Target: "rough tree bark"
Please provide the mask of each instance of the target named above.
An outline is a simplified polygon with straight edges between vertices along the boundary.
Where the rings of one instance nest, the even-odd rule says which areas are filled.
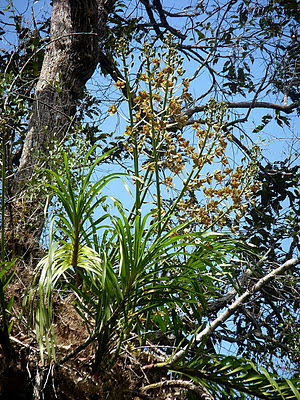
[[[49,146],[53,140],[60,141],[67,135],[70,127],[71,119],[76,111],[76,103],[81,96],[86,83],[95,71],[99,58],[99,42],[105,31],[108,14],[112,10],[115,0],[54,0],[51,19],[51,38],[46,50],[41,72],[35,89],[34,104],[23,149],[19,168],[10,185],[10,196],[7,227],[8,233],[8,247],[13,251],[14,255],[21,255],[39,241],[44,222],[43,213],[43,205],[44,199],[30,201],[27,194],[28,183],[40,166],[41,157],[45,163]]]

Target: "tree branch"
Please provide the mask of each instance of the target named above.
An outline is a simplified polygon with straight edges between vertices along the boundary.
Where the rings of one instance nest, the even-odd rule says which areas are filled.
[[[288,260],[283,264],[262,278],[254,285],[249,289],[248,289],[240,296],[221,314],[210,324],[201,332],[196,336],[196,341],[201,342],[204,338],[210,334],[219,326],[229,318],[237,309],[240,306],[250,297],[255,293],[260,290],[276,276],[287,271],[300,263],[300,256],[296,257],[298,258]]]
[[[288,105],[284,105],[267,102],[257,102],[259,101],[251,102],[246,101],[244,102],[228,102],[226,103],[229,109],[230,108],[246,108],[244,109],[253,108],[260,108],[273,109],[279,111],[281,111],[287,114],[289,114],[293,112],[296,108],[300,106],[300,102],[295,102]],[[199,105],[201,106],[196,106],[189,109],[183,112],[183,116],[187,116],[190,117],[195,113],[204,111],[206,105]]]
[[[191,346],[201,342],[223,323],[243,304],[255,293],[259,291],[276,276],[283,273],[299,264],[300,264],[300,256],[296,257],[298,258],[291,259],[285,262],[285,263],[273,270],[268,274],[262,278],[258,280],[258,282],[249,289],[248,289],[240,296],[222,313],[203,330],[198,334],[195,337],[194,341],[191,342],[183,349],[174,354],[169,363],[170,366],[175,363],[184,356]]]
[[[179,387],[187,389],[194,392],[197,396],[198,397],[203,400],[214,400],[212,396],[207,390],[207,389],[202,386],[198,385],[195,385],[194,383],[179,379],[175,380],[169,380],[151,384],[146,386],[142,388],[143,391],[147,391],[151,389],[170,387]]]
[[[152,11],[151,7],[149,3],[149,0],[141,0],[141,2],[145,7],[147,13],[150,21],[152,25],[154,30],[158,37],[160,37],[162,34],[158,27]]]
[[[235,288],[234,288],[230,290],[224,295],[208,305],[208,313],[210,313],[218,311],[224,307],[231,302],[238,292]],[[253,275],[253,273],[254,269],[247,268],[238,280],[238,286],[242,289]],[[268,256],[271,251],[271,249],[269,249],[257,263],[255,269],[257,269],[261,267],[267,259]]]

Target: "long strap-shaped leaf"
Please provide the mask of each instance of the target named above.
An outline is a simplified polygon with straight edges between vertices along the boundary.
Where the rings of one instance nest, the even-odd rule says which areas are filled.
[[[247,394],[261,399],[284,400],[295,399],[300,400],[300,392],[299,394],[300,381],[295,379],[291,380],[285,379],[279,379],[269,374],[265,368],[256,366],[250,361],[243,358],[217,355],[206,356],[200,355],[189,361],[177,366],[175,365],[169,366],[172,371],[185,375],[209,389],[213,395],[225,393],[229,391],[234,398],[235,393]]]

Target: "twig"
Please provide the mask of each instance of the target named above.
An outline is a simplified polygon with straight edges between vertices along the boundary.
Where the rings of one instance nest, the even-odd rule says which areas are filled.
[[[24,343],[16,338],[12,336],[9,336],[10,340],[26,348],[30,348],[30,350],[32,350],[38,353],[40,351],[34,347],[33,348],[30,344]]]
[[[211,394],[201,385],[200,384],[196,385],[194,383],[183,380],[177,379],[179,380],[172,380],[164,381],[148,385],[142,388],[143,391],[147,391],[151,389],[161,388],[168,387],[179,387],[187,389],[192,391],[202,400],[214,400]]]

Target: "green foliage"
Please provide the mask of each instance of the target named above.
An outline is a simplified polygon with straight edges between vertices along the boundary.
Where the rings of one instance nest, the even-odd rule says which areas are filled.
[[[91,185],[91,176],[96,166],[104,159],[106,155],[102,156],[95,161],[86,175],[85,173],[89,158],[95,147],[93,147],[87,154],[84,160],[83,166],[79,175],[80,188],[79,192],[75,191],[74,180],[69,169],[68,160],[66,154],[64,155],[65,175],[64,177],[59,176],[56,172],[47,170],[54,177],[55,185],[47,184],[52,191],[52,195],[57,197],[61,203],[63,212],[58,215],[61,232],[67,240],[60,240],[60,247],[56,249],[57,245],[53,241],[53,220],[51,224],[49,242],[50,246],[48,255],[38,264],[38,270],[42,269],[38,286],[39,298],[36,315],[35,316],[37,335],[41,349],[41,357],[43,354],[43,340],[45,331],[46,344],[48,353],[55,355],[52,343],[53,334],[52,327],[52,296],[53,290],[61,276],[72,270],[70,279],[72,280],[72,276],[78,286],[82,284],[82,273],[86,273],[99,274],[99,256],[85,244],[90,244],[90,236],[94,233],[90,226],[84,230],[84,226],[90,223],[94,209],[104,202],[105,196],[98,197],[100,192],[107,183],[116,177],[116,174],[112,174],[105,177]],[[93,221],[93,230],[107,217],[106,213],[96,221]],[[32,289],[28,298],[30,303],[32,301],[35,289]],[[69,279],[67,276],[66,280],[68,283]],[[31,312],[31,322],[33,317]]]
[[[245,219],[248,224],[243,226],[247,231],[247,236],[253,244],[259,247],[262,252],[270,248],[272,249],[270,256],[275,260],[290,258],[300,250],[298,231],[299,233],[299,216],[300,200],[299,193],[299,166],[293,164],[293,160],[289,157],[284,160],[266,165],[265,170],[260,172],[259,178],[262,183],[260,190],[256,194],[257,200],[256,204],[250,209],[248,214]]]
[[[8,140],[5,123],[5,118],[1,118],[0,123],[1,147],[0,151],[1,157],[1,216],[1,251],[0,274],[0,306],[1,310],[0,313],[1,317],[0,332],[0,342],[4,353],[5,361],[9,364],[14,357],[13,351],[9,337],[13,325],[13,321],[11,318],[11,312],[14,300],[13,296],[8,302],[5,296],[5,291],[8,285],[11,281],[15,271],[10,272],[10,271],[17,260],[13,260],[7,263],[5,243],[5,210],[6,188],[7,165],[6,148]]]
[[[70,242],[63,240],[58,244],[53,244],[51,229],[49,253],[39,264],[37,270],[38,286],[30,292],[28,301],[32,301],[35,292],[37,300],[32,316],[35,320],[36,331],[43,361],[45,345],[49,355],[55,357],[55,340],[53,332],[53,317],[52,298],[55,291],[60,288],[61,296],[66,291],[73,290],[75,307],[87,325],[91,336],[98,343],[94,368],[108,368],[113,365],[124,341],[132,338],[134,332],[142,344],[149,335],[154,341],[159,332],[174,334],[177,349],[185,343],[189,349],[189,343],[205,321],[205,313],[208,306],[207,301],[212,294],[216,295],[220,289],[218,283],[224,274],[231,277],[233,284],[235,279],[234,271],[228,263],[230,256],[246,248],[225,236],[196,233],[179,234],[175,229],[159,233],[159,224],[165,221],[149,222],[150,215],[136,217],[139,223],[134,223],[127,218],[119,202],[115,202],[121,215],[110,216],[111,223],[106,227],[101,224],[109,217],[105,214],[92,224],[93,204],[99,205],[105,199],[101,195],[96,203],[92,202],[107,183],[107,178],[89,186],[92,171],[83,171],[81,186],[75,189],[71,184],[71,179],[62,181],[56,174],[57,186],[52,187],[55,194],[61,199],[65,216],[60,217],[64,224],[63,232]],[[300,396],[293,381],[276,379],[263,368],[258,368],[252,363],[241,358],[209,355],[203,343],[194,355],[193,347],[186,352],[186,356],[177,363],[163,363],[156,368],[164,367],[180,375],[184,375],[207,388],[217,398],[230,395],[242,399],[249,395],[264,399],[292,399]],[[100,243],[95,237],[90,241],[90,235],[81,222],[89,219],[93,227],[104,228]],[[80,269],[82,280],[77,286],[73,268]],[[66,176],[70,177],[67,162],[65,158]],[[187,316],[188,323],[183,323],[182,312]],[[189,224],[184,224],[177,229],[182,230]],[[172,352],[167,353],[172,361]],[[76,255],[76,266],[72,263]],[[75,245],[78,236],[78,250]]]
[[[101,160],[97,160],[89,171],[82,170],[81,185],[75,191],[65,157],[66,178],[62,179],[52,171],[57,185],[49,185],[62,204],[62,212],[59,216],[61,233],[66,237],[58,245],[53,242],[52,232],[49,239],[49,253],[37,266],[38,286],[29,293],[29,302],[33,300],[34,291],[37,291],[38,299],[34,318],[42,356],[44,338],[49,355],[54,355],[52,321],[52,301],[53,291],[63,283],[64,290],[72,289],[76,295],[75,306],[98,341],[98,363],[109,349],[114,340],[119,341],[118,348],[130,332],[137,332],[141,341],[150,328],[155,332],[160,329],[164,331],[174,331],[179,344],[183,337],[180,330],[189,335],[193,332],[182,325],[180,316],[183,309],[190,315],[190,319],[201,323],[201,315],[195,306],[200,303],[203,309],[207,308],[206,299],[209,291],[214,292],[217,286],[214,282],[218,280],[217,264],[227,261],[228,254],[236,251],[236,246],[225,236],[195,233],[191,234],[178,234],[177,230],[184,231],[187,223],[162,233],[158,228],[165,220],[150,223],[151,213],[143,217],[137,216],[134,222],[128,219],[117,201],[120,216],[111,216],[111,225],[102,233],[102,240],[99,244],[95,234],[109,214],[104,214],[95,221],[92,220],[93,210],[105,201],[105,196],[100,196],[94,201],[104,187],[114,176],[107,176],[90,186],[90,181],[94,168]],[[85,227],[86,221],[90,222],[90,229]],[[110,356],[116,356],[116,347]],[[213,246],[211,242],[216,240],[219,242]]]
[[[7,303],[5,296],[5,291],[8,285],[11,281],[14,275],[14,271],[10,271],[17,260],[15,260],[8,262],[1,262],[0,267],[0,293],[1,313],[2,317],[1,326],[2,336],[9,335],[12,328],[13,322],[11,319],[11,312],[14,300],[13,296]]]
[[[28,127],[27,123],[30,115],[30,106],[32,105],[31,94],[35,80],[39,75],[43,59],[45,47],[43,43],[42,37],[49,33],[49,20],[39,24],[39,29],[33,30],[29,29],[24,19],[13,6],[13,4],[10,4],[1,12],[4,20],[8,19],[9,23],[14,25],[18,46],[14,49],[7,47],[1,48],[0,61],[0,92],[1,96],[0,111],[6,120],[5,126],[7,138],[9,138],[7,144],[7,170],[9,175],[15,171],[19,164],[22,147],[24,142]],[[7,27],[3,24],[4,30],[0,29],[0,35],[5,35]]]
[[[240,399],[254,398],[279,400],[300,399],[299,386],[299,380],[279,379],[272,375],[264,368],[255,366],[253,363],[246,359],[229,356],[211,355],[203,355],[200,351],[193,359],[179,366],[171,367],[172,370],[188,377],[208,388],[211,394],[217,399],[229,398]]]

